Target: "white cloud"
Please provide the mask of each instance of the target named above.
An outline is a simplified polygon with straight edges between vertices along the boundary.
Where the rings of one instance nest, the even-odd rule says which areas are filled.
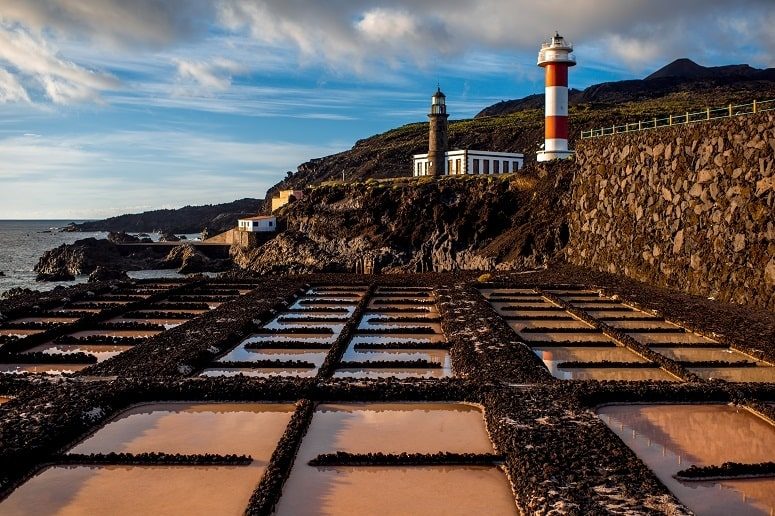
[[[478,56],[506,54],[523,58],[534,55],[541,40],[558,28],[578,44],[579,62],[596,62],[641,73],[677,57],[690,57],[710,65],[752,61],[754,65],[771,65],[775,51],[773,0],[629,0],[513,0],[507,3],[500,0],[392,0],[376,4],[353,0],[331,2],[267,0],[0,0],[0,64],[7,72],[3,79],[5,102],[21,102],[41,96],[60,104],[98,100],[114,88],[130,89],[103,70],[132,73],[135,69],[178,80],[167,96],[186,95],[207,97],[231,90],[233,75],[254,70],[296,72],[298,67],[323,66],[326,73],[339,77],[356,75],[359,81],[400,82],[399,70],[439,71],[474,64],[471,73],[477,73],[476,62],[489,74],[492,63]],[[228,39],[237,58],[218,46]]]
[[[59,56],[57,50],[41,36],[37,36],[19,26],[13,26],[0,22],[0,61],[7,63],[17,71],[19,75],[33,78],[53,102],[62,104],[90,100],[97,100],[101,91],[118,86],[118,81],[108,74],[93,72]],[[16,82],[20,84],[17,75]]]
[[[0,67],[0,103],[17,102],[25,102],[29,103],[30,99],[26,90],[15,77],[6,70]]]
[[[243,71],[243,67],[232,61],[220,58],[211,62],[193,61],[185,60],[181,59],[177,60],[177,69],[178,77],[184,81],[192,81],[202,89],[204,93],[209,93],[226,90],[231,86],[232,78],[232,74]]]
[[[474,3],[457,0],[396,0],[378,7],[366,7],[358,0],[337,1],[335,10],[326,2],[290,2],[286,0],[222,0],[219,5],[220,23],[232,30],[248,29],[253,38],[266,43],[295,46],[304,60],[321,60],[332,67],[370,74],[373,65],[406,57],[420,64],[437,63],[445,57],[484,48],[520,53],[537,51],[537,45],[557,28],[578,43],[593,47],[619,43],[608,48],[608,57],[614,66],[623,65],[631,69],[634,62],[643,65],[666,54],[672,57],[676,54],[701,59],[718,51],[717,42],[725,40],[726,59],[749,60],[751,46],[766,47],[770,54],[775,50],[771,26],[762,21],[773,17],[771,0],[740,0],[734,3],[722,0],[632,0],[552,0],[541,2],[529,0],[480,0]],[[748,20],[746,34],[735,29],[729,20]]]

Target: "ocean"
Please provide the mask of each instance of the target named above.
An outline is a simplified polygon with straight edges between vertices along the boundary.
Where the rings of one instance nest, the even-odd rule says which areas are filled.
[[[4,273],[0,278],[0,294],[17,287],[39,290],[50,290],[59,285],[67,286],[87,281],[88,275],[77,277],[75,281],[61,282],[36,282],[33,268],[45,251],[63,244],[69,244],[81,239],[90,237],[103,238],[107,236],[107,232],[89,232],[65,233],[58,230],[71,222],[83,222],[68,220],[0,220],[0,271]],[[175,270],[164,270],[162,271],[139,271],[129,272],[130,276],[137,278],[167,276],[177,276]],[[154,240],[158,240],[159,234],[149,234]],[[190,239],[196,238],[200,235],[186,235]]]

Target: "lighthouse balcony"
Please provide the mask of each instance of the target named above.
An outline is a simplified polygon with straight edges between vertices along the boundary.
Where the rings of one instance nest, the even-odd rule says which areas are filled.
[[[549,48],[544,48],[539,52],[537,65],[542,67],[551,63],[564,63],[570,66],[576,66],[576,59],[569,49],[560,49],[556,47],[547,47]]]

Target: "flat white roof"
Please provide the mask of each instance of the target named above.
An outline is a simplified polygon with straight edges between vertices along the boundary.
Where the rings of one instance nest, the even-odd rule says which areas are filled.
[[[243,221],[256,221],[269,220],[273,220],[277,218],[274,216],[254,216],[252,217],[241,218],[238,220]]]
[[[519,153],[498,152],[492,151],[468,150],[452,150],[445,153],[446,156],[463,156],[466,152],[471,156],[500,157],[512,157],[523,158],[525,154]],[[422,154],[417,154],[413,155],[413,159],[426,159],[429,154],[426,153]]]

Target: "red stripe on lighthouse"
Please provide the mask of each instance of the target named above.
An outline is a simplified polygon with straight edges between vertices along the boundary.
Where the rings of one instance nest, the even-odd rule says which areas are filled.
[[[545,116],[545,139],[568,139],[568,120],[566,116]]]
[[[568,65],[564,63],[548,63],[545,67],[545,76],[546,86],[568,86]]]

